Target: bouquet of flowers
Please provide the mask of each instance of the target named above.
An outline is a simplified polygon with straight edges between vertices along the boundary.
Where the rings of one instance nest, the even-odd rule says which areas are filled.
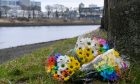
[[[109,49],[109,47],[106,41],[107,40],[94,38],[93,40],[90,38],[83,38],[79,40],[78,40],[76,44],[75,49],[77,55],[80,60],[80,61],[82,64],[90,62],[92,60],[99,55],[105,52]]]
[[[61,81],[65,81],[69,80],[76,71],[80,69],[80,65],[79,61],[74,58],[75,57],[65,55],[57,54],[54,56],[50,56],[47,61],[47,64],[46,69],[49,74],[54,78]]]
[[[47,66],[45,66],[47,73],[49,73],[51,77],[52,77],[58,80],[63,81],[67,81],[74,78],[72,77],[76,74],[79,79],[81,78],[81,74],[77,74],[77,72],[82,72],[85,76],[83,77],[87,77],[86,75],[88,75],[90,75],[86,73],[88,72],[89,73],[94,71],[98,73],[98,75],[104,78],[104,80],[108,80],[113,81],[119,79],[126,71],[129,66],[129,63],[122,59],[119,53],[114,49],[110,49],[108,44],[106,40],[101,38],[98,38],[94,37],[93,39],[89,38],[82,38],[77,40],[74,50],[74,56],[63,55],[61,54],[57,54],[54,56],[50,56],[47,61]]]
[[[119,79],[124,73],[127,69],[129,66],[129,64],[128,64],[123,60],[122,59],[119,55],[119,53],[113,49],[111,49],[106,52],[100,55],[90,62],[90,63],[82,65],[81,70],[82,71],[89,71],[96,70],[100,75],[101,76],[105,79],[103,80],[108,80],[113,81]]]

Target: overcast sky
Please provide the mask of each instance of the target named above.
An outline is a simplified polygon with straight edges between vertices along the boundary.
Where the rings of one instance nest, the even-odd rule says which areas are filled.
[[[85,4],[85,6],[88,6],[90,4],[95,4],[99,6],[103,6],[104,2],[104,0],[31,0],[34,1],[41,1],[42,9],[44,12],[45,10],[45,6],[47,5],[60,4],[61,4],[67,7],[78,7],[78,6],[81,2]]]

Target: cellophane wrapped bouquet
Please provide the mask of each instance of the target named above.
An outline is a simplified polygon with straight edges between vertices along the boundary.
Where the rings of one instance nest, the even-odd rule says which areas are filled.
[[[73,56],[58,54],[57,54],[54,56],[49,56],[49,58],[47,60],[47,64],[45,67],[45,68],[47,72],[51,77],[60,81],[74,81],[78,79],[79,80],[90,79],[88,80],[96,79],[96,77],[97,76],[100,76],[104,80],[114,81],[120,79],[125,73],[129,67],[130,66],[129,62],[123,59],[119,53],[114,49],[113,48],[111,49],[108,44],[106,40],[101,38],[93,37],[95,38],[84,37],[86,38],[78,38],[75,47],[72,52],[73,52]],[[92,75],[90,75],[91,73]]]

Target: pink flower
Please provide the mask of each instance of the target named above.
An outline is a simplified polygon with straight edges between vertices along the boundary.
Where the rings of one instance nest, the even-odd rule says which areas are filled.
[[[107,44],[106,43],[106,40],[104,39],[99,39],[99,43],[103,45]]]

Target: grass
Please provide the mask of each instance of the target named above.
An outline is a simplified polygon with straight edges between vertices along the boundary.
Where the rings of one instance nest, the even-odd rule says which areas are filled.
[[[77,38],[72,38],[70,39],[62,40],[55,43],[45,48],[39,49],[35,51],[30,54],[28,54],[16,59],[0,65],[0,84],[21,84],[19,83],[26,84],[59,84],[61,83],[55,80],[54,80],[48,76],[46,72],[44,67],[46,62],[45,62],[48,56],[50,55],[54,55],[54,53],[62,52],[60,53],[65,54],[71,49],[73,49],[77,40]],[[140,65],[137,62],[133,61],[132,61],[130,69],[128,71],[127,76],[114,83],[123,84],[129,84],[127,83],[134,84],[140,84],[140,67],[139,69]],[[99,84],[107,84],[108,82],[97,80],[96,79],[92,82],[94,83]],[[102,33],[101,37],[102,36],[105,36],[102,38],[106,38],[106,33]],[[99,31],[95,32],[98,34],[99,34]],[[87,35],[90,36],[92,35]],[[53,54],[52,52],[53,50]]]
[[[28,54],[26,55],[9,62],[5,63],[1,65],[0,66],[0,84],[6,84],[11,82],[13,84],[17,83],[21,83],[38,84],[57,84],[58,82],[54,80],[51,80],[51,79],[46,73],[44,68],[45,64],[45,59],[46,61],[48,54],[49,56],[54,49],[54,53],[62,52],[60,53],[64,54],[69,50],[75,47],[74,46],[74,45],[76,41],[76,38],[71,38],[73,39],[70,39],[59,41],[53,44],[48,46],[47,48],[43,48],[33,52],[34,53]]]

